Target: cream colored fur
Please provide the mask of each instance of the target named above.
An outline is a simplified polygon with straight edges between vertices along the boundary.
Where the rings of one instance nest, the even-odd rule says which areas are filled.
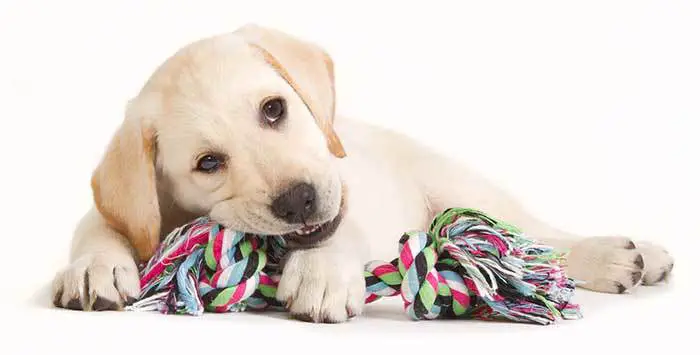
[[[293,252],[285,266],[277,297],[288,303],[291,312],[315,321],[340,322],[362,312],[364,285],[361,267],[369,259],[391,259],[396,252],[396,239],[404,230],[425,228],[433,213],[447,207],[460,206],[478,208],[512,223],[546,243],[571,250],[567,268],[570,275],[586,282],[585,287],[596,291],[616,293],[632,289],[641,283],[652,284],[666,277],[674,261],[661,247],[651,245],[637,246],[627,237],[586,238],[556,229],[533,216],[505,192],[472,171],[402,135],[345,117],[334,117],[334,89],[332,61],[320,48],[277,31],[250,25],[230,34],[215,36],[187,45],[164,63],[129,104],[122,128],[117,132],[93,178],[96,206],[85,215],[75,233],[69,265],[57,275],[53,286],[58,306],[88,310],[121,308],[126,301],[139,295],[136,261],[148,259],[164,233],[198,215],[207,214],[230,227],[255,233],[283,234],[300,228],[277,219],[268,208],[274,197],[297,180],[313,184],[319,192],[319,207],[313,223],[327,222],[339,213],[344,190],[346,206],[343,220],[334,235],[317,248]],[[262,99],[276,94],[287,99],[289,114],[281,129],[273,129],[260,124],[258,109]],[[229,156],[225,171],[209,175],[192,171],[198,156],[212,149]]]

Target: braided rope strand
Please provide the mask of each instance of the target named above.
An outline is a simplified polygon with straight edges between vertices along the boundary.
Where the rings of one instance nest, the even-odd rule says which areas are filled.
[[[566,255],[526,237],[517,228],[473,209],[452,208],[436,216],[427,232],[417,231],[406,232],[400,239],[398,257],[390,262],[370,261],[365,265],[366,303],[372,303],[384,297],[402,296],[405,313],[413,320],[426,320],[442,318],[467,318],[549,324],[558,319],[579,319],[581,315],[579,307],[570,302],[575,290],[575,281],[566,277],[561,265]],[[250,309],[283,309],[282,304],[274,298],[281,274],[280,261],[286,252],[284,239],[278,236],[260,236],[229,230],[203,216],[175,230],[163,241],[157,252],[141,270],[141,294],[139,300],[126,309],[179,314],[200,315],[204,312],[235,312]]]

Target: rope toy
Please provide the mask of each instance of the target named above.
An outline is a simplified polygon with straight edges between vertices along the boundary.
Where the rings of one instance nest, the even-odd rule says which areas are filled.
[[[415,320],[446,318],[468,318],[486,320],[506,320],[547,325],[559,319],[577,319],[581,317],[579,306],[570,302],[576,286],[575,281],[567,277],[562,267],[565,255],[525,237],[517,228],[488,216],[477,210],[453,207],[437,215],[432,222],[428,232],[416,231],[406,233],[399,239],[399,256],[391,262],[371,261],[365,265],[366,304],[384,297],[401,296],[408,316]],[[283,305],[275,299],[276,287],[281,276],[280,262],[285,253],[285,240],[279,236],[261,236],[230,230],[204,216],[172,231],[162,243],[156,253],[140,271],[141,289],[139,300],[126,309],[136,311],[155,311],[172,314],[200,315],[204,312],[232,312],[269,309],[284,310]]]

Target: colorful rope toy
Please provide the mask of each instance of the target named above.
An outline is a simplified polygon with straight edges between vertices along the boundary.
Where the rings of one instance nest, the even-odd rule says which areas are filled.
[[[399,240],[399,257],[390,262],[373,261],[365,266],[366,304],[384,297],[401,295],[406,313],[414,320],[445,318],[470,318],[486,320],[507,320],[547,325],[559,319],[579,319],[581,315],[578,305],[569,302],[575,291],[575,282],[566,276],[561,266],[565,255],[527,238],[515,227],[494,219],[477,210],[453,207],[435,217],[427,233],[418,231],[405,233]],[[141,294],[138,301],[126,309],[131,310],[159,311],[165,313],[200,315],[204,312],[225,312],[284,308],[275,298],[276,286],[281,275],[279,263],[285,252],[285,240],[278,236],[259,236],[226,229],[221,225],[203,217],[174,230],[163,242],[157,252],[141,270]]]

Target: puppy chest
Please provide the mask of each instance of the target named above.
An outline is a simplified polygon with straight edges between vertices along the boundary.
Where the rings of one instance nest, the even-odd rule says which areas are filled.
[[[423,194],[414,183],[370,162],[352,164],[352,169],[344,169],[343,178],[347,186],[348,209],[345,218],[351,218],[364,234],[363,239],[368,241],[372,259],[378,259],[389,260],[397,255],[398,241],[404,232],[424,228],[428,222],[428,212]]]

